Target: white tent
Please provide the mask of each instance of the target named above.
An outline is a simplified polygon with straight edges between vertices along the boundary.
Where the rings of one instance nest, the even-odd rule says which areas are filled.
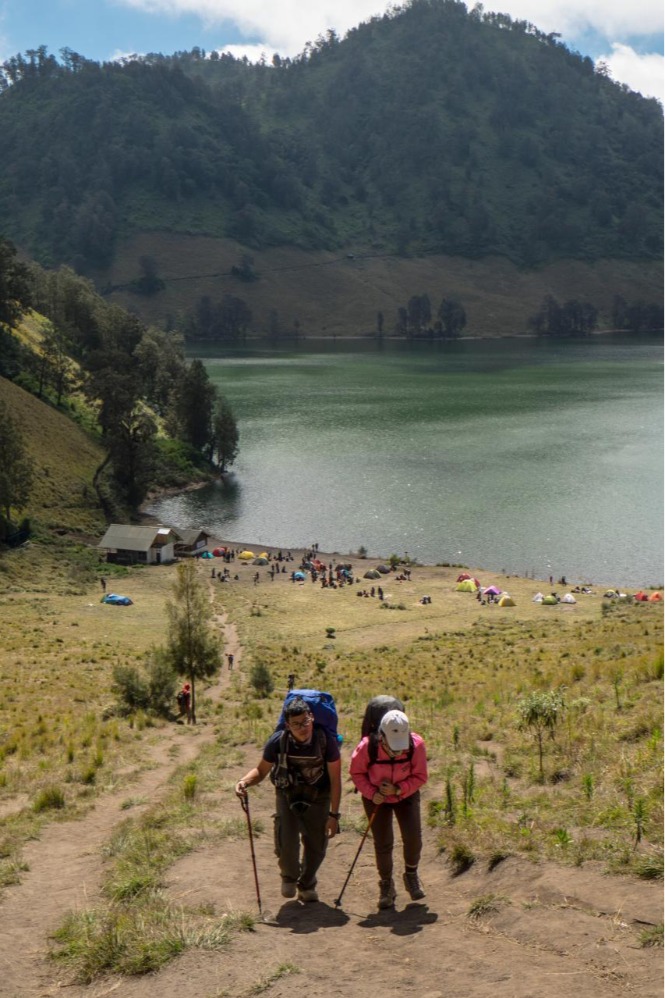
[[[536,593],[532,600],[532,602],[537,603],[542,603],[544,598],[544,596],[541,592],[537,592],[539,593]]]
[[[575,604],[577,601],[572,593],[568,593],[562,597],[561,600],[562,603]]]

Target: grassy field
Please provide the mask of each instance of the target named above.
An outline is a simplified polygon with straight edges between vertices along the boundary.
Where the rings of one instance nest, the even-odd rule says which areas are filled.
[[[291,671],[300,685],[329,689],[337,699],[346,760],[357,740],[365,704],[375,693],[389,692],[402,698],[414,728],[427,739],[430,775],[424,812],[444,858],[460,871],[476,861],[490,866],[510,854],[574,865],[593,863],[608,872],[662,878],[662,605],[605,600],[601,589],[574,605],[540,606],[531,601],[539,582],[477,573],[483,584],[496,583],[514,597],[515,607],[482,606],[473,595],[454,591],[458,568],[410,566],[411,581],[398,582],[392,575],[360,586],[382,585],[387,599],[357,596],[358,585],[326,590],[310,582],[293,584],[286,573],[271,582],[265,568],[256,586],[253,566],[232,566],[239,580],[223,585],[210,578],[210,561],[197,563],[201,584],[210,588],[212,611],[234,623],[241,647],[238,664],[218,705],[201,693],[199,723],[215,726],[215,741],[186,772],[177,772],[166,799],[137,818],[128,818],[109,848],[105,891],[109,906],[67,921],[59,934],[59,953],[73,962],[82,981],[113,970],[134,973],[155,968],[189,945],[222,945],[229,931],[249,927],[246,918],[223,932],[199,911],[173,913],[159,890],[170,864],[202,843],[240,834],[238,823],[220,813],[219,780],[232,761],[237,769],[250,740],[258,748],[273,728]],[[0,565],[0,681],[6,694],[0,701],[0,888],[22,879],[22,845],[49,821],[76,819],[103,793],[125,785],[131,806],[131,778],[145,763],[146,749],[164,735],[170,722],[142,714],[125,717],[117,715],[111,680],[115,663],[139,666],[151,648],[165,642],[165,601],[172,597],[175,566],[110,571],[107,588],[132,595],[133,607],[102,605],[97,564],[75,577],[71,567],[44,573],[50,555],[37,544],[4,556]],[[519,729],[519,701],[535,692],[561,690],[565,706],[553,738],[545,741],[542,777],[533,731]],[[345,778],[342,810],[344,827],[361,829],[362,820],[350,783]],[[110,924],[127,936],[121,958],[108,956],[105,940]],[[140,923],[146,943],[138,957],[130,944]],[[258,692],[256,673],[269,674],[274,690]],[[359,571],[371,563],[353,560]],[[99,919],[99,937],[90,920]]]

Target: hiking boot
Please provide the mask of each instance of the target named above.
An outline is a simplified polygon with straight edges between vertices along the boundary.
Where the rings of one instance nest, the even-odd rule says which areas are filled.
[[[317,892],[315,888],[311,888],[307,889],[303,888],[298,888],[298,900],[302,902],[315,902],[319,900]]]
[[[285,898],[294,898],[296,895],[296,883],[292,881],[286,879],[282,879],[281,888],[281,895]]]
[[[396,899],[396,891],[394,882],[391,878],[389,879],[380,880],[379,884],[380,888],[380,895],[378,903],[378,909],[385,909],[393,907]]]
[[[417,870],[406,870],[403,876],[404,885],[412,900],[419,900],[425,897],[425,892],[419,879]]]

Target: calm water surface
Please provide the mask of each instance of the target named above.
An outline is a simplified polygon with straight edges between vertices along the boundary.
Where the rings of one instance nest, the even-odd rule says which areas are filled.
[[[663,343],[593,337],[589,342],[556,344],[532,340],[482,341],[412,348],[404,344],[379,347],[371,343],[306,344],[297,350],[243,352],[226,356],[200,353],[212,378],[232,404],[239,425],[241,453],[226,482],[154,503],[150,511],[168,523],[206,527],[224,539],[295,548],[318,541],[321,550],[347,552],[364,545],[371,555],[407,554],[425,563],[449,561],[494,569],[637,586],[663,581]]]

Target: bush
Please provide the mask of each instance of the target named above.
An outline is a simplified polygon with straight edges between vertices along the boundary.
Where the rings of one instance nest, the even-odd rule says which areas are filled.
[[[267,697],[274,691],[274,683],[269,668],[263,663],[256,663],[252,668],[250,674],[250,682],[256,693],[262,697]]]
[[[175,700],[178,678],[162,650],[157,649],[152,652],[147,666],[149,705],[152,710],[160,716],[167,717],[172,710]]]
[[[114,667],[112,690],[118,699],[122,713],[135,713],[139,711],[150,711],[164,717],[168,717],[174,707],[177,676],[161,649],[152,649],[144,674],[134,667],[118,665]]]
[[[139,710],[145,710],[149,708],[150,696],[148,683],[135,667],[116,665],[113,670],[112,692],[117,696],[124,713],[134,713]]]
[[[36,797],[33,803],[33,808],[35,812],[39,813],[46,810],[55,809],[61,809],[65,807],[66,802],[64,793],[60,787],[52,786],[41,790]]]

